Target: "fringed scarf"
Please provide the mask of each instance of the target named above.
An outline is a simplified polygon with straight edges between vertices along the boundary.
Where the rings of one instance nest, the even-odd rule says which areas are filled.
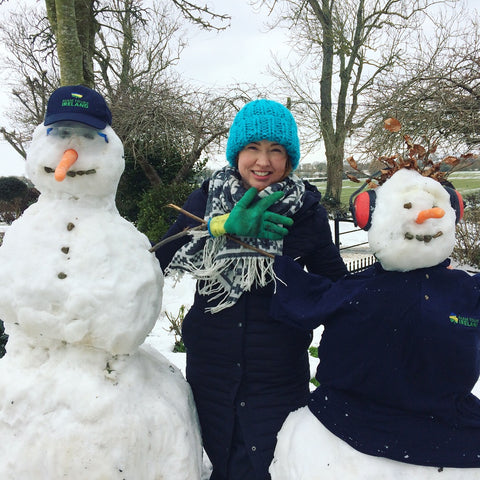
[[[214,239],[205,233],[200,234],[194,233],[191,241],[177,251],[167,270],[167,274],[174,272],[178,275],[188,273],[201,282],[196,285],[200,294],[211,297],[209,301],[217,304],[206,309],[212,313],[216,313],[235,304],[243,292],[251,290],[252,285],[265,286],[274,279],[273,259],[243,246],[229,239],[224,235]],[[238,171],[230,165],[215,172],[210,180],[208,196],[204,220],[208,220],[212,217],[229,213],[246,191]],[[270,185],[257,194],[262,198],[276,191],[284,191],[284,197],[270,208],[271,211],[290,217],[302,206],[305,190],[303,182],[294,174],[290,174],[284,181]],[[282,254],[283,240],[258,239],[251,237],[237,237],[242,241],[273,255]]]

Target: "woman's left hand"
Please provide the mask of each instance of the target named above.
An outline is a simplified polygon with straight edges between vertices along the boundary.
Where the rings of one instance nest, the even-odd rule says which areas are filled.
[[[209,232],[215,237],[223,234],[228,233],[240,236],[263,238],[274,240],[279,240],[288,234],[288,229],[284,227],[293,225],[293,220],[288,217],[269,211],[268,208],[281,199],[285,195],[281,191],[273,193],[261,199],[253,205],[252,204],[257,194],[257,189],[252,187],[244,195],[238,202],[229,214],[224,215],[212,218],[209,222]]]

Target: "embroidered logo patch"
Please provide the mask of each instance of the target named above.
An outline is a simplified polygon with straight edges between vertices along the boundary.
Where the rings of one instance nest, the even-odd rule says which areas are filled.
[[[82,94],[74,93],[70,93],[73,98],[63,99],[61,103],[62,107],[76,107],[88,109],[89,105],[88,101],[82,100],[83,95]]]
[[[451,323],[462,325],[467,327],[476,328],[479,326],[480,320],[475,318],[467,317],[455,314],[456,313],[451,313],[449,317]]]

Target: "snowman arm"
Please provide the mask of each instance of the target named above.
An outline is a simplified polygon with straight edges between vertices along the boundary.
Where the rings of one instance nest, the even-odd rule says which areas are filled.
[[[325,277],[306,272],[302,266],[287,256],[276,256],[274,262],[274,268],[276,280],[275,292],[273,296],[270,308],[270,315],[275,319],[304,330],[312,330],[323,324],[328,317],[344,302],[339,285],[340,281],[335,283]]]
[[[178,233],[165,238],[156,244],[152,246],[149,250],[150,252],[154,252],[166,244],[188,235],[192,235],[192,231],[204,230],[208,229],[206,224],[203,224],[196,227],[188,228]]]
[[[191,236],[187,235],[182,235],[174,240],[166,243],[155,250],[155,254],[160,263],[162,270],[166,268],[175,254],[177,250],[187,243],[191,240]],[[207,197],[207,192],[202,188],[194,191],[187,199],[182,208],[198,217],[203,218],[205,212]],[[160,240],[162,241],[187,229],[198,226],[199,222],[181,213],[180,213],[173,225],[169,228],[167,232]]]
[[[325,276],[331,280],[336,281],[344,277],[348,272],[347,268],[339,252],[338,247],[332,242],[332,235],[327,214],[321,205],[317,205],[315,214],[302,221],[295,222],[298,228],[308,232],[308,238],[315,243],[308,249],[310,253],[304,257],[299,263],[304,264],[307,270],[314,274]],[[315,235],[310,234],[315,231]]]

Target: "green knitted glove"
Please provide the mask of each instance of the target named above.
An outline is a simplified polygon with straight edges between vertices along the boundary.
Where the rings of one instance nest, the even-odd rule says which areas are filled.
[[[212,236],[216,237],[226,233],[233,234],[239,236],[262,238],[277,240],[281,239],[288,233],[288,229],[281,225],[290,226],[294,223],[291,218],[266,210],[272,205],[283,197],[283,192],[275,192],[251,205],[257,194],[257,189],[252,186],[237,203],[229,214],[213,217],[208,224],[209,230]]]

